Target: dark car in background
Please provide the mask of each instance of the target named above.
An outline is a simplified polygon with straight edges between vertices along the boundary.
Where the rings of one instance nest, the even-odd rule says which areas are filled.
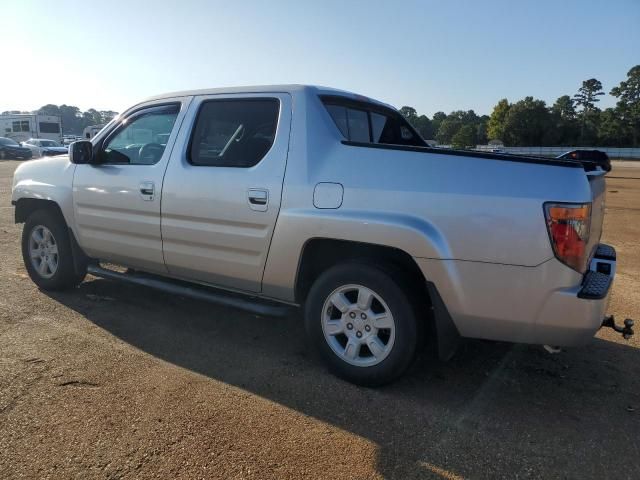
[[[23,147],[13,140],[9,138],[4,137],[0,137],[0,159],[21,159],[26,160],[32,158],[32,151],[28,148]]]

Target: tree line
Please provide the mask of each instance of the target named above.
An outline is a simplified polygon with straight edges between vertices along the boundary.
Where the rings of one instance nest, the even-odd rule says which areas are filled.
[[[4,114],[10,114],[29,113],[45,115],[53,115],[61,117],[62,130],[65,135],[82,135],[84,128],[91,125],[106,124],[119,113],[108,110],[98,110],[91,108],[86,111],[81,111],[77,106],[47,104],[37,110],[31,112],[11,111],[1,112]]]
[[[431,119],[424,115],[419,115],[413,107],[403,106],[400,111],[425,139],[435,139],[438,143],[461,148],[498,141],[507,146],[586,146],[591,145],[625,147],[640,147],[640,65],[636,65],[627,72],[627,79],[609,91],[611,95],[617,98],[616,106],[602,110],[596,106],[604,92],[602,83],[594,78],[583,81],[576,94],[560,96],[550,108],[545,101],[528,96],[511,104],[506,98],[499,101],[490,115],[479,116],[473,111],[454,111],[449,114],[437,111]]]

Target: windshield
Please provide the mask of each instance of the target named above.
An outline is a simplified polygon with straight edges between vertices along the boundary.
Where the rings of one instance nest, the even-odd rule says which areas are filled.
[[[59,147],[62,146],[58,143],[52,140],[42,140],[41,139],[40,144],[42,147]]]
[[[16,146],[20,146],[19,145],[18,143],[11,139],[2,137],[1,139],[0,137],[0,145]]]

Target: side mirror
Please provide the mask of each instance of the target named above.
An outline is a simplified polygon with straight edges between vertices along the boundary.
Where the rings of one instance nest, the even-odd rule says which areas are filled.
[[[90,164],[94,163],[93,149],[92,142],[83,140],[74,142],[69,145],[69,158],[71,163],[78,164]]]

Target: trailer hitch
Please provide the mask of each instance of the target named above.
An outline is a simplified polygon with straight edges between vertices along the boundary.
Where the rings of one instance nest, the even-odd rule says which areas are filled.
[[[614,315],[609,315],[604,318],[602,322],[602,327],[607,327],[611,328],[617,332],[622,334],[624,339],[628,339],[634,335],[634,331],[632,327],[634,326],[634,321],[628,318],[623,321],[624,325],[623,327],[616,325]]]

